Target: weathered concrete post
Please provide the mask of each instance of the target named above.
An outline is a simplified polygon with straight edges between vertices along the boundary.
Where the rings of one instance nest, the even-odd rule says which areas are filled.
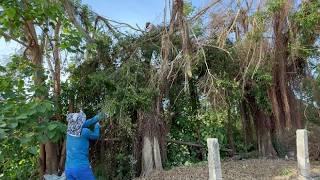
[[[220,159],[219,146],[218,139],[214,138],[209,138],[207,139],[208,153],[208,162],[209,176],[209,180],[222,180],[222,176]]]
[[[297,159],[298,167],[299,179],[304,179],[302,180],[309,179],[310,179],[310,165],[308,147],[308,141],[307,130],[303,129],[298,129],[296,132],[296,136],[297,154]]]

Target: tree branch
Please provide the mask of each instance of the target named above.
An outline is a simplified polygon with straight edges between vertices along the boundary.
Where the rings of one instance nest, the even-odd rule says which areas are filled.
[[[200,17],[205,13],[212,7],[221,1],[222,0],[217,0],[215,1],[214,1],[208,5],[208,6],[197,12],[194,16],[189,19],[190,22],[195,20],[199,18]]]
[[[10,35],[0,31],[0,36],[2,36],[6,39],[9,39],[14,41],[25,47],[29,47],[28,46],[25,42],[18,40],[20,39],[15,38]]]
[[[84,36],[89,43],[94,42],[94,38],[93,40],[89,35],[77,20],[75,16],[74,6],[70,0],[63,0],[64,7],[68,15],[70,20],[75,26],[82,35],[84,35]]]
[[[200,144],[198,144],[191,142],[186,142],[177,140],[167,139],[166,140],[167,142],[171,142],[172,143],[185,145],[190,146],[199,147],[204,148],[204,146]]]

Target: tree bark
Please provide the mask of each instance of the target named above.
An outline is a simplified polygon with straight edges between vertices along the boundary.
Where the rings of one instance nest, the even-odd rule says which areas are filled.
[[[57,174],[58,170],[58,145],[55,143],[49,142],[45,144],[46,156],[46,173],[51,174]]]
[[[143,130],[141,135],[142,139],[142,159],[141,176],[148,176],[155,170],[161,170],[163,169],[162,164],[162,155],[161,151],[163,151],[162,147],[165,145],[165,134],[163,121],[158,117],[156,111],[156,107],[154,107],[152,111],[148,112],[141,112],[143,111],[138,112],[138,118],[142,123],[139,124],[143,127],[138,128]]]
[[[250,115],[250,111],[245,101],[246,100],[241,100],[240,105],[240,112],[242,120],[242,128],[244,132],[243,131],[244,140],[246,145],[253,144],[253,133],[251,120]]]
[[[273,21],[274,45],[273,69],[272,76],[273,74],[273,83],[268,92],[268,95],[271,102],[272,108],[273,116],[275,120],[275,128],[276,136],[277,140],[283,141],[281,138],[286,134],[290,133],[291,130],[294,130],[298,127],[302,127],[302,123],[300,110],[296,99],[290,83],[290,75],[286,72],[290,71],[289,66],[289,30],[287,19],[289,10],[291,7],[291,2],[286,0],[281,6],[281,7],[274,15]]]
[[[225,122],[225,125],[227,133],[227,139],[229,147],[232,151],[231,150],[229,155],[232,156],[234,155],[236,150],[234,142],[233,133],[232,119],[231,116],[231,107],[229,103],[227,118],[227,122]]]
[[[277,68],[273,69],[276,71],[275,73],[279,80],[278,83],[284,108],[285,122],[285,128],[290,129],[292,125],[291,118],[290,110],[290,106],[288,96],[288,84],[286,72],[288,71],[286,69],[288,56],[286,55],[287,53],[288,46],[287,41],[283,32],[285,28],[285,24],[286,24],[284,20],[281,21],[283,15],[281,14],[277,15],[276,14],[274,26],[275,40],[275,65],[278,62]]]
[[[34,78],[34,85],[38,87],[35,93],[36,98],[41,100],[44,99],[47,93],[43,88],[44,82],[43,55],[43,47],[39,43],[37,34],[32,20],[27,20],[24,25],[25,36],[27,41],[29,45],[28,49],[31,61],[35,67]],[[50,142],[40,145],[40,155],[39,159],[40,163],[39,173],[41,179],[45,173],[53,174],[57,174],[58,170],[58,162],[57,145]],[[24,1],[24,5],[27,9],[27,4],[26,0]],[[41,118],[38,120],[41,121]]]
[[[256,136],[258,149],[260,156],[267,157],[272,157],[277,155],[272,143],[272,136],[271,136],[274,129],[273,130],[272,122],[272,118],[261,109],[259,107],[255,99],[255,97],[248,95],[247,98],[248,104],[249,102],[250,111],[252,115],[254,120],[254,124],[256,132]]]
[[[55,42],[54,45],[53,50],[54,68],[54,79],[53,77],[54,83],[54,96],[57,113],[60,113],[60,103],[61,85],[61,81],[60,77],[61,73],[61,69],[60,52],[60,32],[61,22],[59,19],[55,26],[54,37]]]
[[[275,129],[278,136],[281,136],[283,127],[281,124],[281,117],[284,117],[280,115],[280,105],[279,105],[276,93],[276,87],[274,85],[269,89],[268,94],[270,100],[271,98],[271,105],[275,121]]]
[[[60,158],[59,163],[59,168],[58,166],[59,172],[60,173],[62,173],[65,169],[66,152],[66,141],[63,141],[63,145],[62,146]]]

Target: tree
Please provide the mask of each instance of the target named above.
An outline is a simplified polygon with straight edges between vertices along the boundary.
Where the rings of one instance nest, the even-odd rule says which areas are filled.
[[[48,98],[49,95],[46,86],[44,69],[43,64],[44,52],[47,51],[48,44],[52,44],[52,39],[49,38],[50,30],[55,30],[54,56],[55,62],[54,82],[55,86],[54,87],[56,103],[56,109],[59,105],[58,99],[60,88],[60,73],[59,50],[59,41],[58,37],[61,24],[61,20],[63,16],[61,5],[59,2],[53,1],[46,1],[36,0],[34,1],[6,1],[1,4],[3,8],[3,12],[1,15],[1,26],[0,35],[7,40],[15,41],[25,48],[23,55],[29,60],[31,61],[34,66],[34,72],[33,77],[35,90],[34,95],[38,101],[42,101]],[[45,173],[53,174],[58,172],[58,166],[59,150],[57,144],[50,141],[48,141],[40,145],[40,177]],[[38,118],[39,123],[43,122],[43,117]]]

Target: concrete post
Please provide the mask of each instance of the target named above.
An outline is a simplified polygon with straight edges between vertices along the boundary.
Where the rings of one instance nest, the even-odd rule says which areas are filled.
[[[296,137],[297,153],[297,157],[298,169],[299,179],[304,179],[302,180],[310,179],[310,165],[308,147],[308,141],[307,130],[303,129],[298,129],[296,132]]]
[[[207,139],[208,153],[208,162],[209,176],[209,180],[222,180],[222,176],[220,159],[219,146],[218,139],[214,138],[209,138]]]

